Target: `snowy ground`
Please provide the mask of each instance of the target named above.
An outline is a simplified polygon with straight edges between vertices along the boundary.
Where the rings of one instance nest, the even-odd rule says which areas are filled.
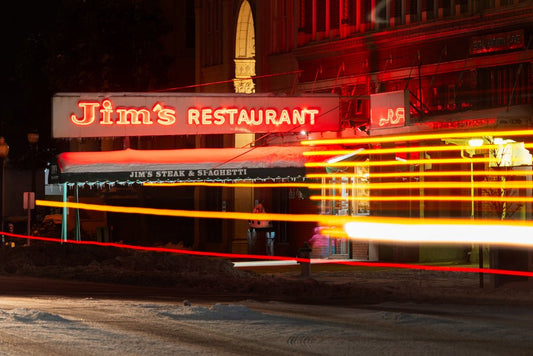
[[[291,271],[259,274],[235,269],[230,261],[167,254],[143,253],[96,247],[80,249],[75,246],[37,245],[30,248],[0,250],[0,355],[274,355],[351,355],[355,354],[446,355],[530,355],[533,348],[533,289],[529,283],[512,284],[502,288],[479,288],[478,274],[408,270],[322,270],[311,266],[311,278],[302,279],[295,268]]]
[[[493,275],[484,275],[485,288],[479,288],[479,274],[401,269],[340,268],[311,265],[311,278],[300,278],[299,266],[294,266],[285,272],[275,268],[269,273],[263,269],[261,273],[235,268],[231,261],[224,259],[155,252],[144,252],[104,247],[49,244],[33,244],[29,247],[19,247],[12,249],[0,249],[0,294],[22,295],[26,294],[69,295],[87,296],[118,295],[121,289],[116,287],[108,293],[100,284],[104,283],[116,286],[124,286],[124,291],[133,286],[146,289],[145,295],[170,295],[184,297],[199,295],[225,297],[224,301],[246,298],[313,303],[333,303],[346,305],[379,303],[390,301],[428,303],[533,305],[533,283],[525,281],[506,284],[499,288],[491,288]],[[66,286],[73,281],[85,283],[71,286],[61,291],[62,283]],[[139,295],[132,291],[129,296]],[[152,292],[149,288],[160,289]],[[99,284],[90,286],[89,282]],[[90,293],[96,289],[99,293]]]
[[[385,354],[404,355],[528,355],[533,347],[533,310],[520,307],[472,307],[444,305],[438,307],[420,304],[408,304],[388,303],[356,308],[329,306],[314,306],[274,302],[266,303],[247,300],[232,304],[210,303],[184,305],[183,301],[175,302],[95,299],[4,297],[0,301],[0,354],[5,355],[271,355],[351,355],[358,354],[381,355]]]

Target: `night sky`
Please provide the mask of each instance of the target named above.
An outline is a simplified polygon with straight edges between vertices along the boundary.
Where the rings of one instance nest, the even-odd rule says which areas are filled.
[[[165,87],[166,68],[171,60],[158,39],[170,31],[170,27],[163,19],[155,1],[143,0],[97,0],[85,1],[79,0],[57,1],[15,2],[9,12],[5,11],[3,21],[4,51],[2,73],[4,104],[0,125],[0,136],[4,136],[10,147],[9,159],[12,165],[26,155],[28,150],[27,133],[36,129],[40,134],[39,147],[42,151],[55,145],[51,138],[51,97],[58,92],[146,91],[153,87]]]

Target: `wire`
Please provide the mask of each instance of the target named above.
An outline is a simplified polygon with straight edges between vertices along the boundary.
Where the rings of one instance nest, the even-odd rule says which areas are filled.
[[[171,88],[161,89],[149,91],[150,92],[163,92],[179,90],[195,88],[227,83],[233,82],[237,80],[243,80],[241,79],[231,79],[227,80],[213,82],[203,83]],[[303,72],[303,70],[296,70],[287,72],[270,74],[255,76],[251,76],[250,79],[258,79],[276,76],[295,74]]]

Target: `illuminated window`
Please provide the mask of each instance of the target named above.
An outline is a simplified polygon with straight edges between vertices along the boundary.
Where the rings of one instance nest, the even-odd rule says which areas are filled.
[[[244,1],[241,6],[239,14],[236,32],[235,57],[235,78],[234,85],[236,93],[255,93],[255,85],[251,77],[255,75],[255,35],[253,15],[250,5],[248,1]]]

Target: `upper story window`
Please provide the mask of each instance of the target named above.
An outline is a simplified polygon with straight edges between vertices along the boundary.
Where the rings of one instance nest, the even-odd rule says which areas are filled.
[[[484,1],[474,0],[299,0],[299,44],[327,38],[344,37],[353,34],[365,32],[371,30],[381,29],[437,19],[443,19],[455,16],[462,16],[477,13],[491,9],[496,9],[511,6],[527,2],[527,0],[488,0]]]

